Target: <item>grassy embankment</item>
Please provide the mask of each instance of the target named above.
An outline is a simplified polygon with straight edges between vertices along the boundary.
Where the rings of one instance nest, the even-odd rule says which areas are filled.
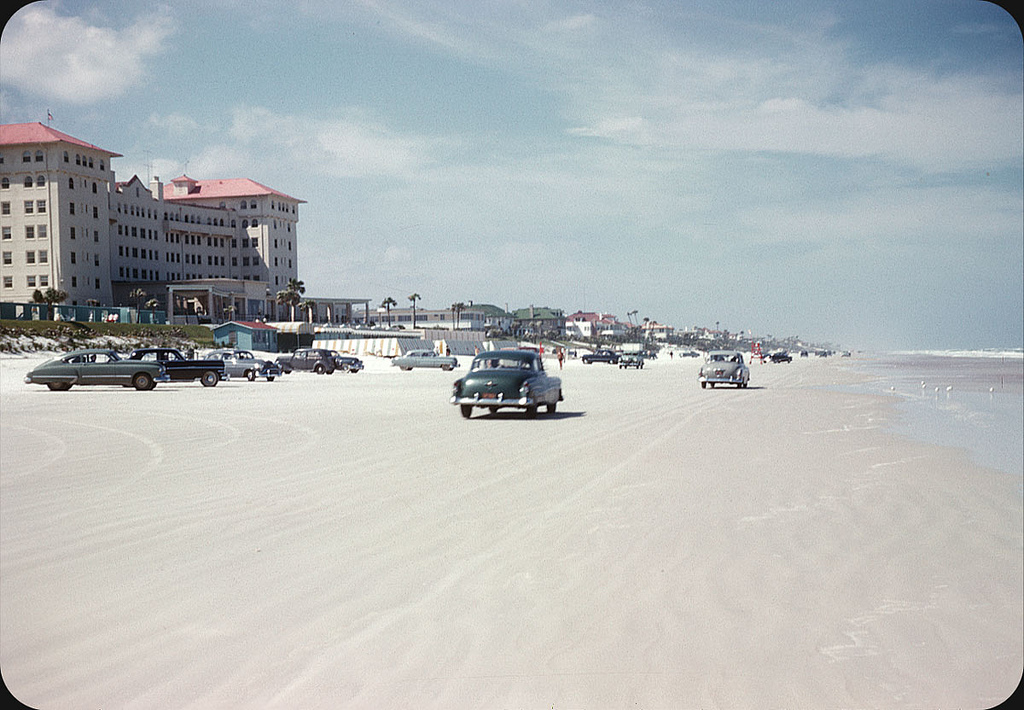
[[[35,321],[0,319],[0,352],[26,352],[34,350],[69,350],[87,347],[108,347],[119,350],[148,346],[175,347],[183,349],[213,348],[214,340],[212,331],[205,326],[189,325],[155,325],[120,323],[59,321],[39,320]]]

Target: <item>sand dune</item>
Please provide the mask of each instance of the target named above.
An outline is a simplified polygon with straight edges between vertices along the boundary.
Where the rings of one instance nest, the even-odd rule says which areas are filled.
[[[514,412],[463,420],[446,399],[456,374],[421,370],[405,373],[370,357],[362,374],[291,374],[273,383],[162,384],[152,393],[88,387],[57,394],[19,381],[33,360],[0,359],[0,665],[5,683],[20,701],[38,708],[734,707],[990,707],[1014,691],[1022,673],[1022,512],[1019,478],[976,467],[960,452],[902,440],[884,431],[893,405],[883,397],[833,392],[820,386],[857,379],[836,360],[803,360],[787,365],[753,365],[750,390],[698,388],[695,360],[656,360],[640,371],[569,362],[560,373],[566,398],[556,414],[527,419]]]

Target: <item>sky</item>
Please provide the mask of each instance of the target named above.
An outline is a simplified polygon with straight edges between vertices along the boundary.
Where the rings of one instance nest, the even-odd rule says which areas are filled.
[[[1020,26],[1003,8],[980,0],[590,0],[184,0],[173,2],[43,0],[20,8],[0,36],[0,122],[42,122],[122,156],[112,162],[118,180],[247,177],[299,199],[298,266],[309,296],[397,300],[419,293],[418,307],[446,309],[457,300],[519,309],[530,305],[637,316],[680,328],[702,326],[827,343],[852,350],[1024,348],[1024,55]]]

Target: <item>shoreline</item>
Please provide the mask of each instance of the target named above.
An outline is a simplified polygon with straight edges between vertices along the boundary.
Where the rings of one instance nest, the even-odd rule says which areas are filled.
[[[879,354],[852,366],[871,379],[848,390],[896,398],[899,416],[889,429],[895,433],[925,443],[962,449],[981,465],[1017,476],[1024,476],[1024,357],[1019,353],[1003,351],[983,354],[958,350],[955,355],[926,352]]]

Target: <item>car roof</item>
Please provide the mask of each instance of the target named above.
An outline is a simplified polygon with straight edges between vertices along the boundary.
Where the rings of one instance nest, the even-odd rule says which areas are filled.
[[[481,352],[474,359],[490,358],[497,357],[507,357],[523,359],[530,359],[539,358],[539,354],[535,351],[518,349],[500,349]]]

